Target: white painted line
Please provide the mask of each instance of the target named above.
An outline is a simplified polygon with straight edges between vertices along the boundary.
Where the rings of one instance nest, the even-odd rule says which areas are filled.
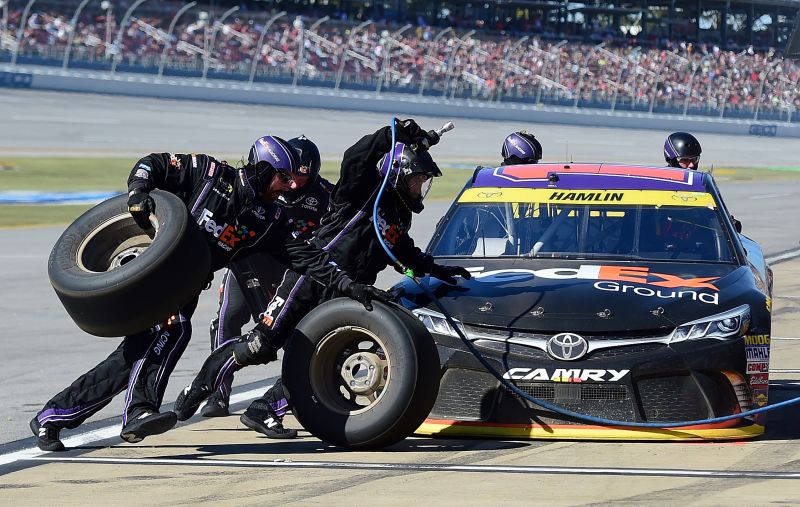
[[[82,433],[63,439],[65,447],[70,448],[79,447],[118,436],[121,431],[121,423],[108,426]],[[41,450],[36,447],[31,447],[9,453],[0,455],[0,466],[9,464],[24,459],[30,459],[47,454],[52,454]],[[230,399],[230,405],[260,397],[263,393],[271,387],[271,385],[239,393],[233,394]]]
[[[767,263],[774,263],[779,261],[792,259],[800,256],[800,249],[787,252],[778,255],[766,257]]]
[[[800,373],[800,369],[783,369],[777,368],[779,369],[770,369],[769,372],[771,374],[775,373],[776,374],[795,374]]]
[[[79,118],[71,117],[67,118],[51,117],[41,117],[26,115],[15,115],[11,117],[11,120],[32,122],[55,123],[84,124],[115,125],[119,125],[122,121],[106,118]]]
[[[315,461],[295,461],[280,459],[270,461],[256,460],[221,460],[205,458],[190,459],[71,457],[48,456],[27,458],[33,461],[91,463],[104,464],[163,465],[216,466],[280,468],[316,468],[362,470],[452,472],[456,471],[469,472],[548,474],[614,475],[633,476],[659,476],[717,478],[790,479],[800,479],[800,472],[715,470],[671,469],[626,468],[522,466],[504,465],[469,465],[406,463],[327,462]]]
[[[766,199],[770,199],[778,197],[782,197],[791,196],[795,194],[792,192],[783,192],[785,193],[762,194],[749,197],[749,199],[754,200]]]

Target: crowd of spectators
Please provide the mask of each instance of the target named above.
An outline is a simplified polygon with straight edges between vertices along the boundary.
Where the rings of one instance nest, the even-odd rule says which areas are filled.
[[[166,72],[191,75],[206,71],[212,76],[249,77],[256,57],[256,79],[345,86],[489,100],[515,100],[563,105],[712,114],[779,114],[785,118],[800,106],[800,66],[772,51],[727,51],[713,45],[676,43],[664,48],[640,48],[631,44],[567,42],[544,38],[541,33],[511,37],[489,32],[446,29],[417,25],[357,24],[339,20],[283,16],[265,28],[265,17],[234,12],[225,19],[192,9],[179,18],[172,33],[166,33],[175,12],[134,12],[118,40],[120,13],[94,8],[78,16],[70,57],[73,65],[92,63],[106,66],[116,59],[117,69],[157,69],[167,42]],[[25,20],[18,57],[57,61],[63,58],[70,34],[72,14],[51,10],[34,11]],[[0,27],[0,51],[6,60],[15,47],[22,13],[13,9]]]

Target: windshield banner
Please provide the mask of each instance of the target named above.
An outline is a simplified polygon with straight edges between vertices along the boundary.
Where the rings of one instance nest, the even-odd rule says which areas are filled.
[[[471,188],[464,191],[457,202],[464,203],[497,203],[516,202],[525,203],[582,205],[587,204],[616,205],[688,206],[716,208],[714,200],[710,194],[703,192],[662,191],[644,190],[582,190],[530,188]]]

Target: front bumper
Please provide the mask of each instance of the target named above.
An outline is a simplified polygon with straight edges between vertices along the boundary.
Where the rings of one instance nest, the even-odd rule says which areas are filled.
[[[630,345],[598,351],[578,361],[555,361],[541,350],[506,343],[475,341],[475,345],[496,370],[512,377],[508,380],[531,396],[582,414],[622,421],[639,422],[675,422],[699,420],[738,413],[752,408],[752,394],[745,376],[746,364],[743,339],[729,341],[701,340],[671,344]],[[416,433],[424,435],[447,436],[611,440],[718,440],[751,438],[764,433],[765,414],[712,425],[699,425],[676,428],[656,428],[608,427],[584,423],[538,407],[506,388],[476,360],[458,339],[446,335],[432,334],[438,345],[442,366],[439,396],[429,417]]]

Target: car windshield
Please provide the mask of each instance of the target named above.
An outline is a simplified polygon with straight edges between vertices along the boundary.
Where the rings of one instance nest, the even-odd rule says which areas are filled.
[[[670,260],[713,262],[733,262],[733,248],[718,211],[708,206],[676,206],[637,204],[630,205],[576,204],[516,202],[459,202],[435,234],[430,250],[434,256],[563,258],[574,258]]]

